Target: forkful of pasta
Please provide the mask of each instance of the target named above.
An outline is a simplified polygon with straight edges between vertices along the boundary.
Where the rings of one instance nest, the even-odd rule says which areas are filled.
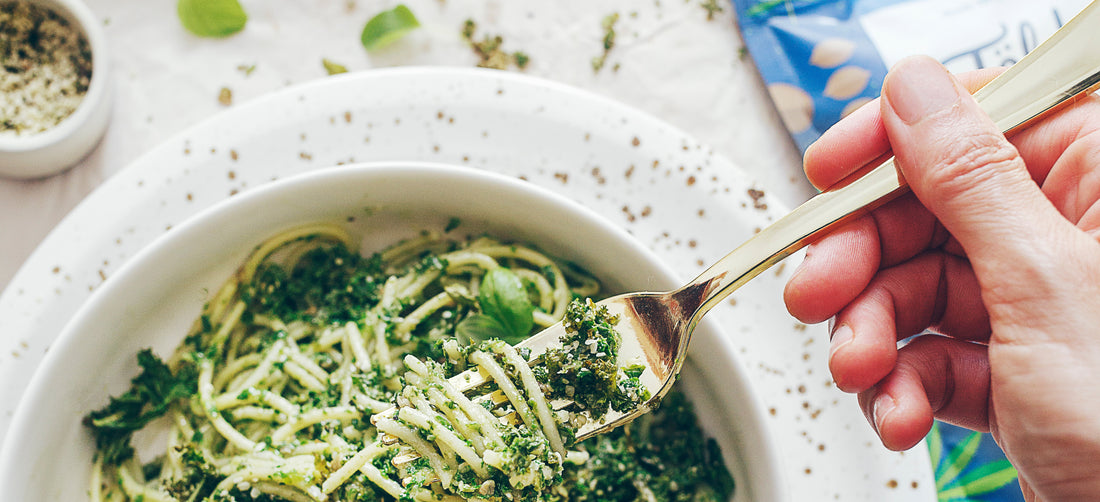
[[[428,462],[444,462],[448,457],[478,457],[491,464],[502,455],[484,444],[495,439],[491,421],[520,425],[543,432],[555,453],[567,460],[567,446],[620,426],[653,409],[669,390],[686,357],[691,334],[704,315],[736,289],[831,229],[908,191],[891,158],[880,165],[819,194],[758,233],[681,288],[669,292],[624,294],[592,303],[575,304],[564,320],[512,347],[502,344],[472,349],[467,355],[472,368],[445,380],[430,376],[420,361],[409,361],[413,391],[404,393],[397,406],[372,417],[387,442],[402,441],[414,450],[394,460],[405,465],[427,455],[426,441],[408,426],[413,424],[452,445]],[[1094,3],[1010,69],[975,93],[975,99],[1006,135],[1100,86],[1100,50],[1091,48],[1090,34],[1100,22],[1100,7]],[[454,427],[437,427],[431,420],[430,408],[442,409]],[[613,371],[607,368],[607,355],[614,352]],[[602,378],[603,387],[586,385]]]

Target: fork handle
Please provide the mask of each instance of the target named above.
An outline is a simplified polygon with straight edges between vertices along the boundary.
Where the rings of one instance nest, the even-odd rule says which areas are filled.
[[[699,305],[690,322],[691,329],[705,313],[740,286],[836,226],[865,213],[909,190],[891,158],[845,186],[830,189],[812,198],[751,238],[675,293],[700,297],[683,299],[690,304]],[[1008,134],[1068,104],[1100,87],[1100,44],[1095,43],[1094,34],[1100,31],[1100,1],[1094,1],[1027,56],[975,93],[974,97],[999,128]]]

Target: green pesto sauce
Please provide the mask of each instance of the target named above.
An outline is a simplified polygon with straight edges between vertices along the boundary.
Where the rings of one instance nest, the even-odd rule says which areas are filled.
[[[649,396],[638,380],[643,368],[639,366],[620,368],[617,361],[621,340],[619,333],[614,328],[618,321],[617,317],[610,314],[606,308],[587,301],[574,300],[567,309],[563,321],[566,333],[561,339],[561,348],[548,349],[539,365],[535,366],[536,375],[549,390],[547,394],[550,399],[566,398],[574,400],[580,409],[586,411],[595,419],[603,417],[609,409],[622,412],[634,409],[638,404],[647,400]]]
[[[706,436],[699,426],[690,403],[683,394],[674,389],[663,399],[660,407],[625,426],[588,440],[580,445],[592,455],[585,466],[565,469],[562,485],[569,495],[553,500],[587,502],[651,500],[686,502],[717,502],[729,500],[734,490],[734,481],[725,466],[717,443]]]

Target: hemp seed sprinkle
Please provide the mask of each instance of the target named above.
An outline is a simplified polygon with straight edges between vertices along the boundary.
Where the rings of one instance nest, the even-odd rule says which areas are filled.
[[[0,100],[0,135],[20,135],[41,133],[57,125],[76,110],[87,91],[92,73],[92,57],[89,45],[81,30],[50,8],[26,1],[15,2],[0,0]]]

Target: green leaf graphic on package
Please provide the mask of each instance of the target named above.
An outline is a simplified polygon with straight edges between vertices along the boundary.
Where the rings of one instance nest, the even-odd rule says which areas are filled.
[[[968,435],[945,454],[943,450],[944,444],[939,423],[934,423],[927,440],[932,464],[935,469],[935,476],[939,502],[970,502],[974,497],[992,493],[1017,479],[1017,472],[1006,459],[985,463],[976,462],[976,453],[985,435],[975,432]]]

